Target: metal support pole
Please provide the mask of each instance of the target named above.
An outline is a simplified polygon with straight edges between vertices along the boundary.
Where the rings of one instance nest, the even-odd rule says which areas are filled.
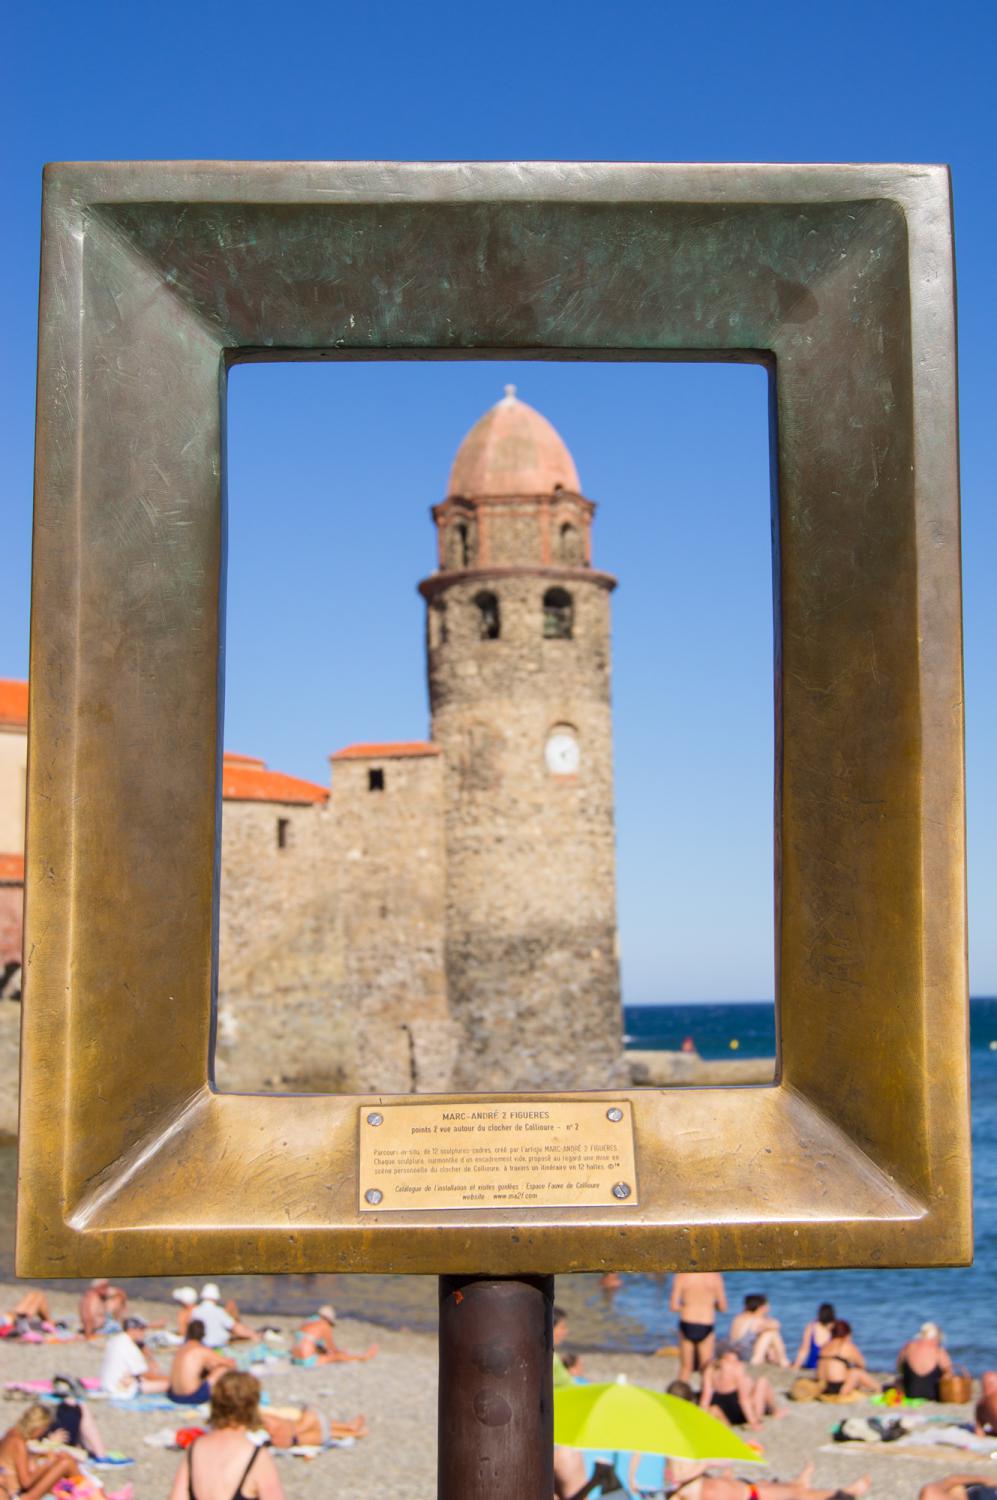
[[[553,1493],[553,1396],[552,1341],[553,1277],[481,1278],[470,1276],[439,1277],[439,1333],[438,1500],[549,1500]]]

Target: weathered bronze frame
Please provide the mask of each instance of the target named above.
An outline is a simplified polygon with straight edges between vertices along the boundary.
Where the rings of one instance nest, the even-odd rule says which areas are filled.
[[[271,164],[53,165],[45,178],[32,647],[28,883],[18,1236],[20,1274],[366,1271],[545,1273],[580,1269],[962,1263],[970,1256],[959,555],[951,231],[948,175],[942,167]],[[757,360],[773,371],[777,588],[777,938],[781,1037],[778,1081],[771,1087],[634,1092],[640,1207],[359,1216],[355,1199],[357,1098],[222,1096],[210,1087],[224,557],[223,457],[226,368],[236,359],[507,358]]]

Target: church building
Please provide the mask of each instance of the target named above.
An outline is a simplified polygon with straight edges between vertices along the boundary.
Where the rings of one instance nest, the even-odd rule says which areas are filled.
[[[249,755],[224,754],[216,1077],[220,1088],[411,1091],[599,1088],[625,1083],[617,944],[610,668],[610,597],[616,580],[592,566],[593,501],[584,497],[571,453],[549,422],[507,387],[505,396],[481,417],[458,448],[444,499],[431,510],[437,533],[437,568],[418,586],[426,603],[430,738],[406,743],[355,743],[331,755],[331,788],[273,771]],[[5,761],[0,757],[0,805],[9,800]]]

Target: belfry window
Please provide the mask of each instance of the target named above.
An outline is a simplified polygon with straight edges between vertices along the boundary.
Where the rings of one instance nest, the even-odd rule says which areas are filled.
[[[543,636],[548,639],[571,639],[573,634],[573,601],[571,595],[561,588],[551,588],[545,594],[543,600]]]
[[[385,790],[385,774],[383,768],[374,768],[369,770],[368,775],[368,790],[371,792]]]
[[[500,638],[500,614],[498,597],[492,592],[480,592],[475,597],[473,602],[478,613],[478,623],[479,639],[484,640],[494,640]]]
[[[578,566],[582,564],[583,557],[581,536],[577,527],[567,522],[561,525],[559,532],[559,559],[562,564],[568,566]]]

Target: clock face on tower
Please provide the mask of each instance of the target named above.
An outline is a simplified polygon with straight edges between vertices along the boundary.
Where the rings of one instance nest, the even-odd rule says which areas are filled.
[[[547,770],[552,774],[564,776],[577,774],[580,762],[580,749],[578,741],[573,732],[564,728],[558,728],[551,732],[546,741],[544,753]]]

